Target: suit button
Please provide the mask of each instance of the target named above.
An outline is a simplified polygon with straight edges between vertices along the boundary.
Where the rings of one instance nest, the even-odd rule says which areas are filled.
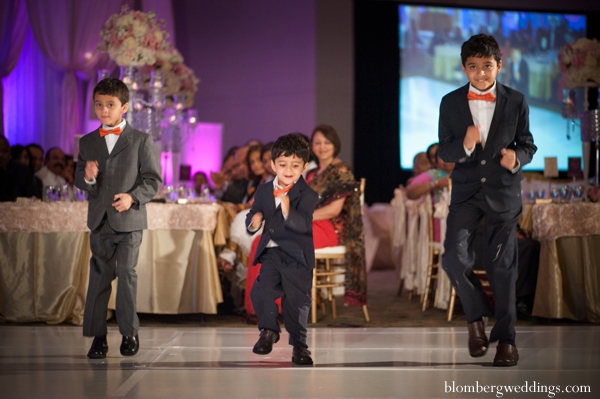
[[[486,160],[482,160],[481,163],[481,165],[485,165],[486,164]]]
[[[274,233],[274,229],[272,228],[270,228],[269,231],[270,233]]]
[[[485,177],[481,179],[481,182],[484,183],[486,182],[486,178]]]

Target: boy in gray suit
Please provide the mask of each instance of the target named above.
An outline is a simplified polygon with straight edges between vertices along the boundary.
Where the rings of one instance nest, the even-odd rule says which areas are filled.
[[[145,204],[155,196],[162,182],[160,167],[153,144],[152,137],[131,127],[122,117],[129,107],[129,92],[127,86],[118,79],[108,78],[98,82],[93,92],[95,113],[102,123],[101,127],[81,138],[75,180],[76,187],[89,192],[88,219],[87,223],[91,233],[90,237],[91,253],[89,283],[84,314],[83,336],[93,336],[94,340],[87,356],[91,358],[105,358],[108,351],[106,318],[112,280],[118,277],[116,313],[119,330],[123,337],[119,352],[124,356],[134,356],[139,348],[138,330],[139,322],[136,311],[137,276],[135,271],[143,229],[147,228],[147,218]]]

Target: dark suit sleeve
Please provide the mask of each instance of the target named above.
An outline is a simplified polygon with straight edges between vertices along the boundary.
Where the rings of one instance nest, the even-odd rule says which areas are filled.
[[[92,160],[87,158],[86,153],[86,149],[85,140],[83,137],[80,142],[81,146],[79,151],[74,180],[74,185],[78,188],[82,190],[88,191],[92,195],[97,196],[98,193],[97,184],[91,185],[87,184],[84,177],[85,173],[86,162]]]
[[[257,231],[250,231],[249,227],[251,223],[253,215],[259,212],[263,213],[263,221],[264,219],[264,213],[262,205],[265,200],[263,186],[259,185],[255,194],[254,195],[254,200],[251,208],[246,217],[245,224],[248,234],[254,235]]]
[[[288,229],[303,234],[310,233],[312,230],[312,225],[313,213],[319,196],[312,190],[310,189],[305,191],[301,196],[298,205],[295,209],[291,207],[287,218],[284,223],[284,226]]]
[[[147,203],[156,195],[162,183],[161,171],[152,139],[151,135],[144,135],[143,141],[139,150],[140,167],[141,183],[133,188],[129,193],[137,204],[140,205]]]
[[[452,118],[459,112],[456,106],[452,101],[452,97],[446,95],[440,104],[439,123],[438,136],[439,134],[439,140],[438,155],[446,162],[461,163],[471,161],[475,152],[474,150],[470,157],[466,154],[463,143],[466,132],[455,132],[456,128],[452,125]]]
[[[508,148],[514,150],[519,161],[521,169],[525,165],[531,162],[533,156],[537,150],[537,148],[534,143],[533,137],[529,129],[529,108],[523,95],[522,97],[522,101],[519,107],[519,113],[515,138],[514,142],[509,145]]]

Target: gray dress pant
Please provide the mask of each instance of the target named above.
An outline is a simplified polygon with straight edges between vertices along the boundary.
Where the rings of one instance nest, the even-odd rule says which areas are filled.
[[[112,290],[111,283],[118,276],[116,303],[116,316],[121,336],[135,336],[139,328],[139,321],[136,310],[137,275],[135,269],[138,260],[139,250],[142,239],[142,231],[120,232],[113,230],[106,217],[97,229],[91,232],[90,241],[92,256],[90,263],[89,282],[84,313],[83,330],[83,336],[101,336],[107,334],[107,317],[108,303]]]

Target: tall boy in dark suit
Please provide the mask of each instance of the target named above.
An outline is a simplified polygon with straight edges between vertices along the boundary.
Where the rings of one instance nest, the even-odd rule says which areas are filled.
[[[112,281],[118,276],[116,315],[120,333],[123,335],[120,351],[123,356],[134,356],[139,348],[138,330],[139,320],[136,311],[137,276],[135,271],[143,229],[147,228],[146,204],[155,196],[162,182],[160,168],[151,136],[133,128],[121,117],[129,108],[129,92],[127,86],[118,79],[108,78],[98,83],[93,92],[96,116],[101,120],[103,126],[81,138],[75,180],[76,187],[89,192],[88,225],[91,231],[90,240],[92,254],[88,289],[84,314],[83,335],[95,337],[88,353],[88,358],[104,358],[108,350],[106,316]]]
[[[529,111],[524,95],[497,82],[496,77],[502,66],[500,48],[492,36],[481,34],[472,37],[462,45],[461,56],[464,72],[470,83],[446,95],[441,102],[439,124],[439,155],[445,162],[455,162],[450,208],[442,264],[458,294],[465,310],[468,324],[470,356],[483,356],[487,351],[489,342],[499,341],[493,366],[515,366],[518,361],[514,326],[516,319],[515,293],[518,261],[516,229],[522,206],[521,191],[522,167],[530,162],[537,149],[529,129]],[[478,222],[484,217],[484,266],[494,294],[496,323],[492,329],[489,341],[485,333],[485,319],[492,314],[487,297],[477,277],[472,272],[475,256],[473,241]]]
[[[317,193],[309,187],[302,176],[308,165],[310,150],[308,142],[301,134],[293,133],[279,138],[272,147],[272,167],[277,176],[273,181],[259,185],[255,194],[252,207],[246,218],[249,233],[257,232],[264,220],[264,229],[252,264],[262,263],[259,277],[255,281],[251,294],[252,303],[259,318],[260,337],[253,349],[254,353],[265,355],[271,352],[273,344],[279,340],[280,329],[277,321],[278,307],[274,300],[281,297],[285,326],[290,335],[289,342],[293,347],[292,363],[299,365],[312,365],[313,363],[306,341],[308,316],[311,300],[308,294],[312,286],[312,272],[315,265],[315,259],[312,229],[312,215],[318,199]]]

